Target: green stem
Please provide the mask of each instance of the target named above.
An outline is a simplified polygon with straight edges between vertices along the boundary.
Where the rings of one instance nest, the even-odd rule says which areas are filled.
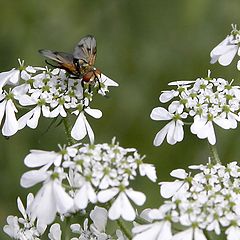
[[[65,232],[65,238],[63,239],[68,240],[70,239],[70,219],[71,218],[67,217],[65,219],[65,229],[64,234]]]
[[[217,163],[220,164],[221,164],[220,157],[219,159],[218,153],[216,147],[216,145],[211,145],[209,142],[208,145],[210,153],[210,157],[213,162],[217,164]]]
[[[137,215],[134,221],[139,224],[148,224],[150,223],[146,220],[138,216]]]
[[[207,230],[203,230],[205,236],[207,240],[211,240],[212,238],[210,236],[209,232]]]
[[[128,239],[132,239],[132,235],[128,228],[124,225],[124,223],[121,219],[117,219],[117,223],[120,228],[124,234]]]
[[[63,119],[63,123],[65,128],[65,132],[67,136],[67,139],[68,145],[72,145],[76,143],[75,138],[74,140],[71,136],[71,126],[69,121],[69,117],[68,116],[64,118]]]

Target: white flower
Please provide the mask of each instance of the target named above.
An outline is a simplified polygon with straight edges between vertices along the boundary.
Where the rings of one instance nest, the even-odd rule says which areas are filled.
[[[18,218],[15,216],[8,216],[7,219],[7,224],[9,225],[5,225],[3,229],[4,232],[11,237],[15,239],[17,239],[19,230],[20,230],[20,227],[18,222]]]
[[[211,58],[211,62],[212,64],[218,61],[222,66],[226,66],[230,64],[235,56],[239,48],[234,36],[230,35],[231,36],[228,36],[218,45],[212,50],[210,54]]]
[[[240,227],[238,226],[232,226],[228,228],[225,233],[226,233],[227,237],[227,240],[239,240],[240,232]]]
[[[46,229],[46,225],[43,224],[43,225],[38,222],[37,222],[35,227],[35,217],[30,214],[28,210],[29,206],[30,206],[34,199],[34,198],[33,194],[29,193],[27,197],[27,205],[26,210],[20,198],[18,196],[17,202],[18,208],[22,215],[20,218],[11,216],[8,217],[7,220],[8,225],[5,225],[3,231],[11,237],[15,239],[26,240],[36,240],[40,239],[38,237],[42,235]]]
[[[172,240],[171,223],[167,221],[162,221],[160,222],[156,222],[149,224],[142,225],[136,226],[132,229],[132,231],[134,235],[133,240],[143,240],[147,239],[156,240]]]
[[[107,223],[107,217],[108,213],[106,209],[101,207],[96,206],[93,208],[95,209],[90,212],[90,217],[93,222],[95,228],[100,232],[105,232],[105,230]]]
[[[101,87],[98,91],[98,93],[104,96],[107,94],[105,93],[109,91],[108,89],[109,85],[110,87],[112,86],[116,87],[120,85],[114,81],[103,74],[101,72],[101,75],[99,79],[100,85],[101,83]]]
[[[125,191],[121,191],[121,193],[119,188],[110,188],[112,189],[103,190],[98,193],[98,198],[99,202],[103,203],[107,202],[117,195],[118,194],[119,194],[112,204],[112,205],[109,210],[108,215],[111,220],[115,220],[121,217],[121,215],[123,219],[127,221],[132,221],[135,219],[136,215],[135,211],[130,202],[128,198],[128,197],[136,204],[140,206],[144,204],[146,197],[142,192],[135,191],[132,189],[126,189]]]
[[[49,107],[44,104],[45,100],[43,99],[39,99],[31,97],[27,95],[23,95],[19,100],[20,104],[24,106],[29,106],[37,104],[35,105],[38,105],[25,114],[20,118],[18,119],[19,129],[21,129],[25,127],[26,125],[31,128],[34,129],[37,127],[38,123],[41,113],[42,112],[44,117],[49,117],[50,114]]]
[[[141,176],[145,176],[146,175],[151,181],[156,182],[157,178],[156,174],[156,170],[154,166],[155,165],[149,164],[147,164],[143,163],[139,165],[139,171]]]
[[[207,240],[207,239],[204,234],[203,231],[198,228],[190,228],[186,230],[185,230],[174,235],[171,240]]]
[[[61,236],[62,232],[60,228],[60,225],[58,223],[54,223],[50,228],[50,232],[49,232],[48,236],[50,240],[61,240]]]
[[[177,194],[178,196],[180,195],[184,195],[184,193],[188,190],[189,186],[188,182],[185,181],[188,175],[183,169],[176,169],[171,172],[170,175],[177,178],[181,179],[183,180],[176,180],[173,182],[160,182],[159,184],[161,185],[160,190],[161,196],[165,198],[169,198]]]
[[[44,181],[49,177],[49,173],[47,171],[52,164],[54,164],[54,166],[60,166],[62,158],[62,155],[59,153],[47,151],[37,150],[31,150],[31,153],[26,156],[24,160],[25,165],[31,168],[42,167],[38,170],[31,170],[23,174],[20,181],[21,186],[25,188],[28,188],[40,182]]]
[[[46,169],[53,164],[56,166],[60,166],[62,158],[62,156],[61,152],[48,151],[38,150],[32,150],[31,149],[30,154],[27,155],[24,160],[24,164],[28,167],[32,168],[36,167],[45,166],[46,164],[47,168]]]
[[[159,100],[160,102],[165,103],[169,101],[175,97],[179,95],[179,92],[175,90],[171,90],[167,91],[162,91],[161,96],[160,94]]]
[[[5,114],[5,121],[2,128],[2,134],[5,136],[11,136],[15,134],[18,130],[18,122],[16,118],[15,114],[17,111],[17,110],[12,100],[11,99],[7,100],[6,99],[1,102],[0,103],[0,125]],[[11,94],[10,92],[9,94]]]
[[[73,199],[66,193],[64,188],[62,187],[61,182],[57,179],[50,179],[47,181],[45,181],[42,187],[38,192],[34,200],[30,206],[29,209],[31,215],[37,218],[41,224],[48,224],[52,223],[55,218],[56,214],[56,213],[65,214],[73,207]]]
[[[75,205],[80,209],[85,209],[87,206],[89,201],[96,204],[97,198],[95,191],[90,182],[84,181],[84,182],[80,188],[77,192],[75,196],[74,201]]]
[[[83,139],[88,133],[89,138],[91,143],[94,143],[94,135],[93,131],[86,118],[84,114],[84,113],[85,112],[89,114],[91,116],[98,119],[99,118],[101,118],[102,114],[102,113],[100,110],[96,109],[92,109],[88,107],[89,108],[85,108],[83,113],[83,111],[82,110],[79,114],[79,111],[74,112],[78,117],[71,131],[71,135],[74,139],[79,140]]]
[[[190,128],[192,133],[195,134],[201,139],[207,138],[210,144],[213,145],[216,143],[216,138],[214,129],[213,124],[213,122],[225,129],[229,129],[231,126],[231,121],[228,120],[222,116],[214,117],[210,117],[210,120],[208,116],[204,117],[205,116],[196,115],[194,118],[194,122],[191,126]]]
[[[5,72],[1,72],[0,75],[0,91],[1,91],[3,87],[7,84],[12,85],[16,85],[18,83],[20,76],[20,70],[13,68],[12,70]]]
[[[161,107],[157,107],[152,110],[150,117],[154,120],[171,120],[169,123],[156,134],[153,144],[156,146],[160,146],[162,143],[165,137],[167,136],[167,142],[170,144],[174,144],[183,140],[184,135],[183,128],[184,122],[183,124],[182,118],[186,118],[186,113],[179,114],[179,113],[174,114]]]
[[[93,209],[90,213],[90,217],[93,222],[94,223],[90,225],[90,229],[93,234],[98,238],[96,239],[102,240],[106,240],[110,239],[110,235],[109,237],[105,232],[105,230],[107,223],[107,217],[108,213],[106,209],[99,207],[95,206],[94,211]]]

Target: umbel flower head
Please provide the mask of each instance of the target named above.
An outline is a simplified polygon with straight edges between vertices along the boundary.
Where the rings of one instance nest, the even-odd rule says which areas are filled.
[[[145,195],[141,192],[133,190],[130,186],[130,181],[134,180],[138,175],[146,176],[152,181],[156,181],[156,175],[154,165],[142,163],[143,157],[133,148],[122,148],[114,141],[110,144],[105,143],[93,145],[87,144],[79,144],[68,147],[63,147],[57,152],[52,152],[37,150],[33,150],[26,157],[24,161],[26,166],[35,169],[24,173],[21,179],[21,185],[27,188],[41,182],[43,183],[42,187],[36,195],[34,200],[29,208],[31,215],[38,219],[42,224],[50,224],[54,220],[57,213],[64,216],[87,208],[90,201],[92,204],[111,202],[111,206],[108,212],[109,218],[114,220],[121,217],[126,220],[131,221],[135,219],[136,215],[135,210],[132,205],[131,201],[138,205],[143,205],[146,199]]]
[[[154,120],[160,121],[165,120],[169,120],[170,122],[156,134],[154,141],[154,145],[157,146],[161,145],[166,136],[168,144],[174,144],[183,140],[184,136],[184,125],[190,125],[191,132],[201,139],[208,139],[209,143],[213,145],[216,143],[216,139],[214,127],[216,125],[224,129],[235,129],[240,119],[239,111],[240,109],[240,86],[233,86],[233,81],[229,82],[222,78],[211,78],[209,70],[208,77],[202,78],[198,78],[193,81],[180,81],[169,83],[169,85],[174,87],[174,89],[162,92],[159,99],[162,104],[171,101],[167,109],[161,107],[157,107],[152,110],[150,117]]]
[[[158,209],[148,209],[147,214],[147,218],[150,222],[146,224],[137,226],[133,228],[134,240],[154,239],[175,240],[180,240],[184,239],[193,240],[199,239],[203,240],[207,239],[205,233],[210,232],[218,235],[226,233],[227,240],[234,240],[239,238],[240,230],[240,221],[239,217],[240,211],[240,194],[239,190],[240,174],[240,168],[237,162],[231,162],[226,166],[219,164],[212,164],[210,161],[207,165],[190,166],[191,171],[199,171],[195,174],[192,172],[188,173],[182,169],[173,170],[170,175],[177,179],[172,182],[160,182],[161,187],[160,191],[162,196],[166,199],[163,205]]]
[[[69,75],[65,70],[57,68],[53,70],[47,68],[26,66],[21,61],[18,69],[13,69],[7,72],[0,73],[0,125],[4,118],[4,121],[2,127],[2,134],[5,136],[12,136],[19,130],[27,126],[34,129],[38,126],[38,122],[41,115],[47,118],[55,118],[59,116],[65,118],[71,114],[76,115],[77,119],[71,131],[71,135],[74,139],[79,140],[83,139],[87,134],[88,135],[92,144],[94,140],[94,134],[92,129],[87,120],[86,116],[89,115],[97,119],[101,117],[103,113],[99,110],[90,108],[90,105],[96,93],[104,96],[108,91],[108,86],[118,86],[118,84],[103,74],[99,75],[98,81],[87,84],[83,83],[81,78],[77,79],[73,76]],[[19,109],[24,107],[29,110],[27,112],[19,117],[17,116]]]

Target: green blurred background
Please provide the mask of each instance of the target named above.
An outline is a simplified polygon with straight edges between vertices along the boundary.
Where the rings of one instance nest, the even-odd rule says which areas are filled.
[[[206,76],[208,68],[212,70],[212,76],[221,76],[230,80],[234,78],[239,85],[239,74],[236,69],[236,58],[231,66],[225,67],[209,64],[209,53],[230,31],[232,22],[240,25],[239,13],[240,5],[239,0],[178,0],[173,1],[155,0],[91,0],[46,1],[26,0],[12,0],[6,1],[0,0],[0,71],[5,71],[17,66],[17,58],[24,59],[27,65],[40,66],[44,65],[44,59],[38,54],[37,49],[44,48],[71,52],[74,46],[80,38],[88,34],[92,34],[96,37],[98,45],[98,52],[96,64],[104,73],[119,83],[119,88],[112,88],[110,92],[110,98],[97,97],[93,105],[103,111],[103,117],[99,120],[89,119],[90,123],[94,130],[96,138],[96,143],[110,142],[114,135],[123,147],[136,147],[141,154],[147,154],[146,161],[156,165],[159,181],[168,180],[170,171],[175,168],[185,168],[189,165],[207,162],[208,150],[206,141],[197,139],[186,128],[184,141],[173,146],[164,143],[161,147],[153,147],[152,142],[156,133],[166,123],[152,121],[149,116],[152,108],[159,105],[158,97],[161,91],[168,89],[167,82],[174,80],[190,80],[202,76]],[[19,184],[20,177],[26,170],[22,161],[30,149],[56,150],[58,143],[66,143],[66,137],[61,127],[51,129],[46,133],[50,120],[42,118],[36,131],[26,128],[7,140],[3,137],[0,138],[0,227],[4,226],[6,217],[11,214],[17,214],[16,199],[18,195],[25,201],[26,194],[33,189],[22,189]],[[239,147],[240,135],[238,131],[224,131],[217,128],[218,146],[220,156],[224,162],[239,160],[240,156]],[[148,199],[145,206],[158,207],[161,202],[158,186],[145,179],[139,179],[135,184],[134,189],[143,189],[147,194]],[[0,239],[8,239],[1,229],[0,235]]]

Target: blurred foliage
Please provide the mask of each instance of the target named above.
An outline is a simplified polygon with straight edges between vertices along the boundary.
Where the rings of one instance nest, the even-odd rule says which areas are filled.
[[[239,0],[226,1],[222,0],[183,0],[179,1],[147,0],[76,0],[60,1],[12,0],[6,1],[0,0],[0,71],[5,71],[17,66],[17,58],[24,59],[27,65],[44,65],[44,61],[36,50],[43,48],[65,51],[71,51],[80,38],[87,34],[94,34],[98,43],[98,53],[96,65],[107,75],[119,83],[120,87],[111,89],[110,98],[103,98],[99,96],[94,106],[100,108],[104,115],[100,120],[90,119],[91,124],[95,132],[97,143],[110,142],[112,137],[116,136],[121,145],[127,147],[136,147],[141,154],[147,154],[146,161],[155,164],[158,171],[159,181],[170,179],[169,172],[175,168],[185,168],[189,165],[206,162],[208,154],[206,141],[200,140],[193,136],[186,129],[184,141],[172,147],[165,143],[159,148],[153,147],[152,142],[156,132],[166,124],[152,121],[149,116],[152,108],[159,105],[158,97],[161,91],[168,89],[167,82],[174,80],[194,79],[200,76],[206,76],[208,68],[212,70],[212,76],[218,76],[225,77],[230,80],[234,78],[239,83],[239,74],[236,69],[236,59],[231,66],[225,67],[209,64],[209,54],[212,48],[220,42],[229,33],[232,23],[240,24],[239,15],[240,4]],[[1,136],[0,143],[0,174],[1,178],[0,221],[2,227],[8,214],[16,214],[16,198],[20,195],[25,202],[26,193],[33,190],[19,188],[19,182],[20,177],[26,169],[23,164],[23,159],[30,149],[38,149],[51,150],[57,149],[57,144],[67,142],[62,127],[53,127],[46,132],[51,121],[42,118],[37,130],[24,129],[8,140]],[[217,128],[218,144],[221,158],[226,162],[236,160],[240,157],[238,142],[240,138],[238,131],[222,131]],[[157,186],[146,180],[140,180],[135,185],[136,189],[143,189],[148,195],[147,206],[158,207],[160,203],[158,198],[159,190]],[[1,230],[0,239],[8,239]]]

